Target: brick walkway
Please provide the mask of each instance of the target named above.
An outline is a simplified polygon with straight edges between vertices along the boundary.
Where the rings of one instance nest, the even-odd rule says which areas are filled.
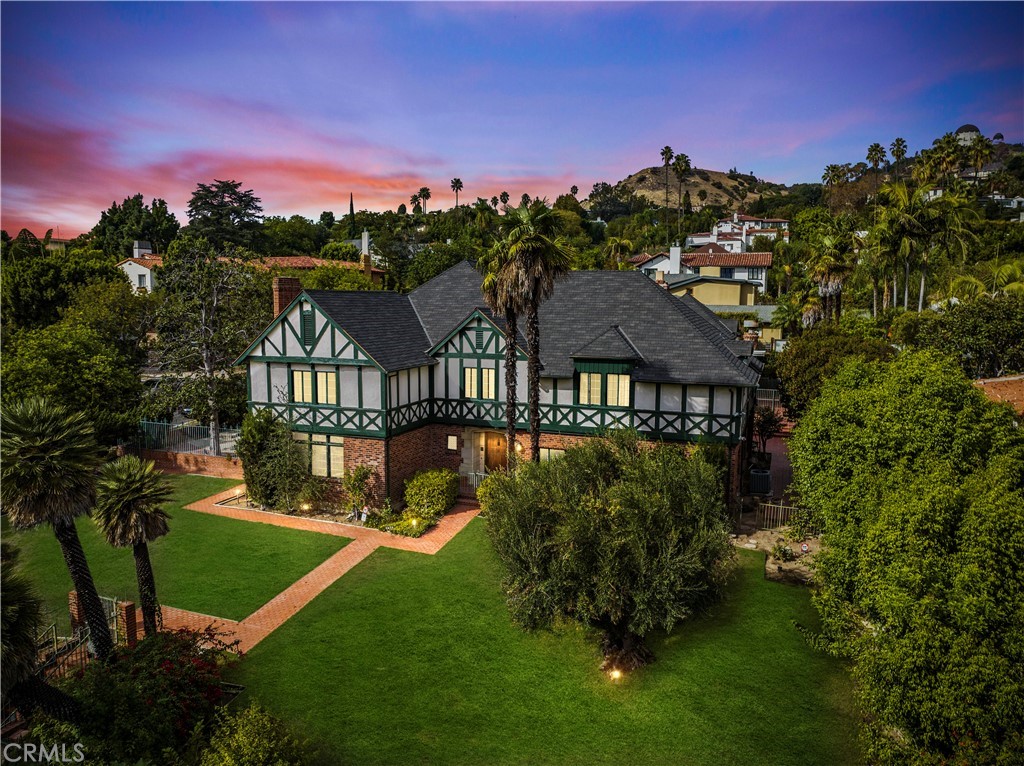
[[[180,628],[203,629],[212,625],[230,641],[238,639],[240,651],[248,651],[300,610],[314,598],[380,546],[434,555],[480,512],[475,504],[461,502],[432,529],[420,538],[408,538],[365,527],[254,510],[223,507],[215,504],[244,493],[244,486],[238,486],[185,507],[189,510],[241,520],[351,538],[352,542],[241,621],[234,621],[166,606],[162,607],[164,627],[172,630]]]

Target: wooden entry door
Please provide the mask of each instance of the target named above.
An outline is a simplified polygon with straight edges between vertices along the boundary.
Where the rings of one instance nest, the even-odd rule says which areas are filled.
[[[487,471],[499,469],[503,469],[507,467],[507,441],[504,434],[485,433],[485,467]]]

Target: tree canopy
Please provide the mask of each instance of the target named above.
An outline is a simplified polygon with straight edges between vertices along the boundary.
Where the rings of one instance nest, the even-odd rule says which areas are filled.
[[[813,599],[823,619],[819,645],[852,660],[870,761],[883,764],[1016,763],[1024,757],[1024,563],[1024,440],[1009,406],[991,403],[972,386],[952,360],[931,352],[907,353],[886,364],[851,360],[823,390],[796,429],[790,443],[796,489],[823,534],[823,548],[815,560],[817,589]]]
[[[204,238],[216,247],[235,245],[253,250],[259,250],[261,235],[261,216],[263,211],[260,198],[256,197],[252,190],[243,190],[241,182],[230,180],[214,180],[212,184],[199,183],[188,204],[189,231],[192,236]]]
[[[550,462],[522,464],[515,472],[492,474],[480,488],[481,506],[488,516],[488,531],[505,571],[504,585],[513,619],[527,629],[549,625],[556,617],[567,617],[603,631],[606,669],[629,669],[652,659],[642,638],[656,628],[668,631],[716,598],[730,571],[732,551],[718,470],[699,451],[688,457],[677,447],[644,443],[635,432],[614,432],[609,438],[589,440]]]

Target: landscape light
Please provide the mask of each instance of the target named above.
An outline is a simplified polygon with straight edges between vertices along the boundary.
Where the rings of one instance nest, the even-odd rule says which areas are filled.
[[[308,504],[302,504],[300,508],[304,511],[309,511],[310,509],[310,505]]]
[[[518,452],[522,452],[523,448],[522,444],[518,442],[516,442],[515,447],[515,451]]]
[[[622,677],[622,671],[616,668],[610,671],[610,676],[612,680],[618,680]]]

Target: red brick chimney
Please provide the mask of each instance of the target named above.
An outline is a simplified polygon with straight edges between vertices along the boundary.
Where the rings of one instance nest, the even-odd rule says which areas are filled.
[[[299,295],[302,290],[300,280],[296,278],[286,277],[275,277],[273,280],[273,308],[275,317],[282,313],[293,300]]]

